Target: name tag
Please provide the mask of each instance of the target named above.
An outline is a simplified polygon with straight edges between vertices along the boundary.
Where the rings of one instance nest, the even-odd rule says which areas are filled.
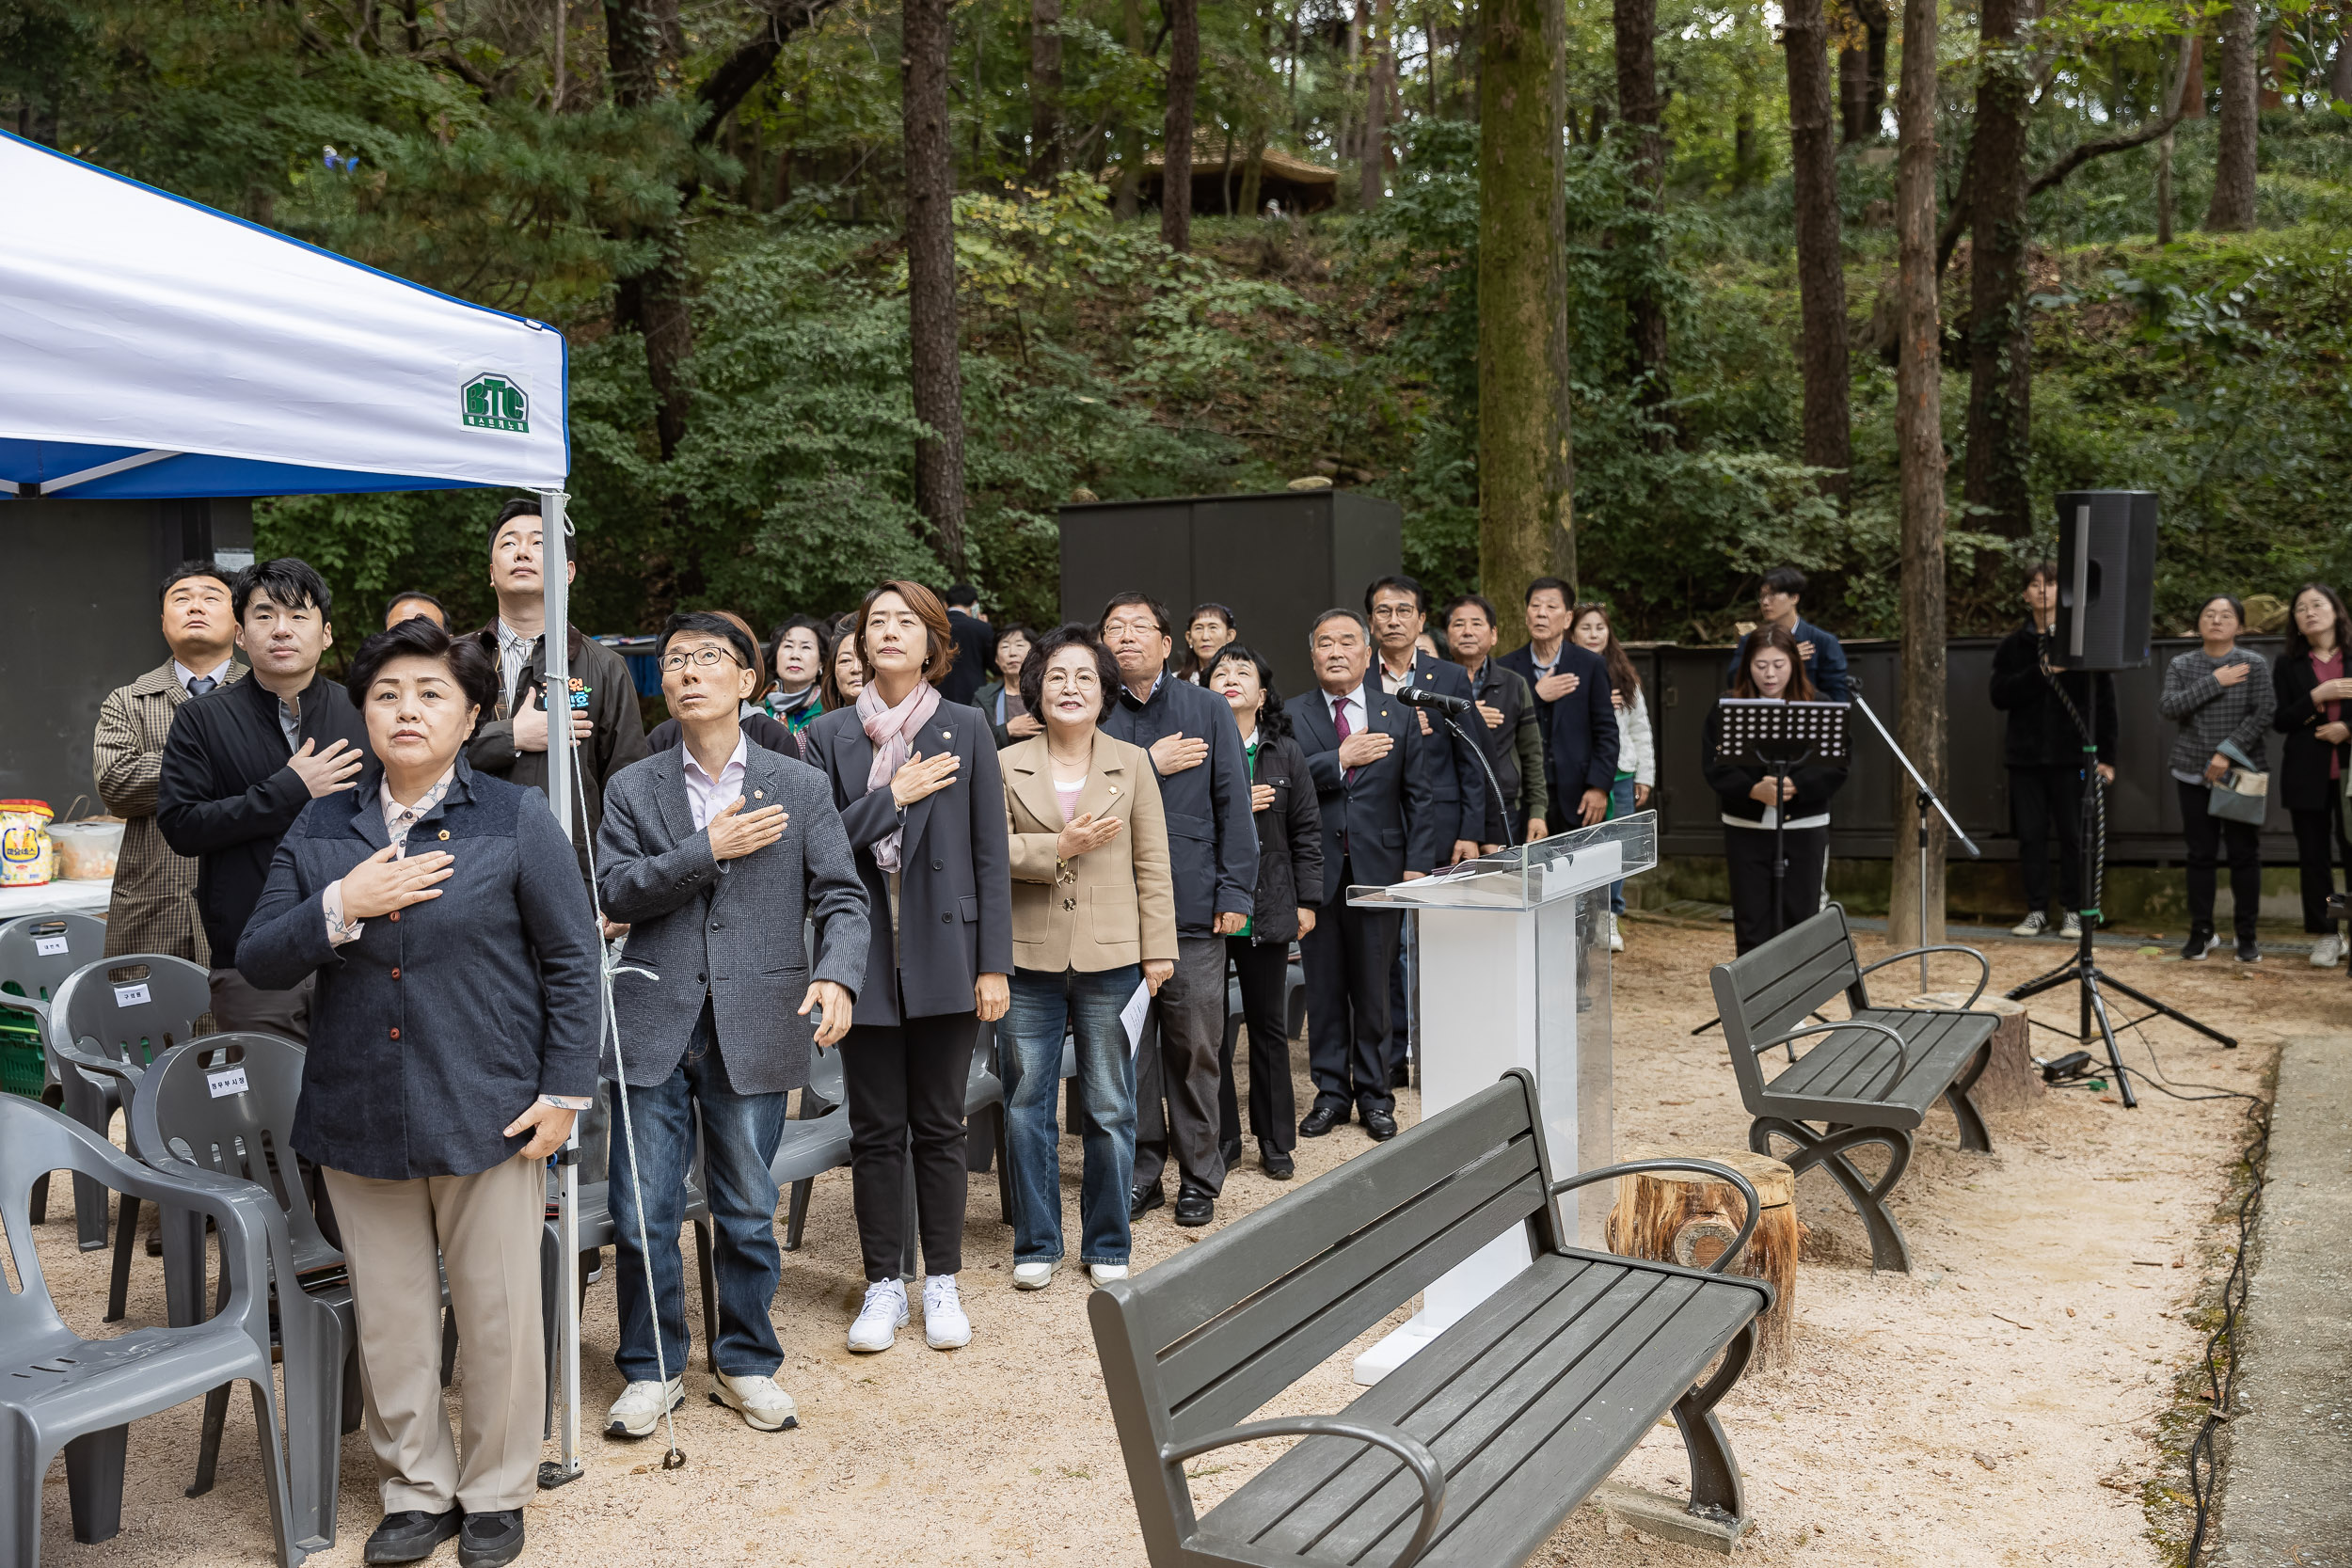
[[[134,984],[114,986],[113,990],[117,1005],[120,1007],[130,1007],[148,1004],[151,1000],[149,984],[143,982]]]
[[[215,1099],[247,1092],[248,1086],[246,1069],[242,1066],[208,1072],[206,1076],[211,1097]]]
[[[69,947],[69,939],[64,936],[37,937],[34,942],[37,956],[50,957],[67,955]]]

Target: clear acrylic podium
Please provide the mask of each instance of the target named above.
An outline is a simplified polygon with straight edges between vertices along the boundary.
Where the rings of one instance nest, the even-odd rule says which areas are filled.
[[[1422,1115],[1426,1119],[1485,1088],[1515,1066],[1534,1072],[1551,1160],[1560,1175],[1607,1164],[1613,1157],[1613,1054],[1608,922],[1610,883],[1655,867],[1657,857],[1656,816],[1645,811],[1470,862],[1441,874],[1388,887],[1351,886],[1349,904],[1408,912],[1417,924]],[[1355,1360],[1354,1376],[1359,1384],[1375,1383],[1524,1268],[1531,1260],[1523,1230],[1514,1228],[1431,1284],[1415,1317]],[[1560,1199],[1578,1206],[1571,1227],[1585,1245],[1597,1248],[1613,1194],[1604,1184]]]

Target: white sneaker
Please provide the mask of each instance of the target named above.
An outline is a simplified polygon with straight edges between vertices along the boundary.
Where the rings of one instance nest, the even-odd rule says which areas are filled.
[[[664,1415],[683,1404],[682,1377],[671,1377],[666,1384],[667,1401],[662,1398],[665,1385],[652,1380],[631,1381],[609,1409],[606,1436],[641,1438],[652,1435]]]
[[[2070,940],[2079,940],[2082,930],[2080,913],[2074,911],[2069,911],[2064,914],[2059,933],[2062,938]]]
[[[1129,1265],[1104,1264],[1089,1264],[1089,1271],[1091,1282],[1097,1288],[1117,1280],[1124,1280],[1130,1276]]]
[[[2049,927],[2049,921],[2045,912],[2038,910],[2029,913],[2018,924],[2010,928],[2010,935],[2022,938],[2033,938],[2043,934]]]
[[[1611,953],[1621,953],[1625,951],[1625,944],[1619,927],[1619,917],[1613,913],[1609,919],[1609,935],[1608,943]]]
[[[893,1347],[896,1330],[911,1321],[908,1301],[902,1281],[893,1278],[868,1284],[862,1309],[848,1332],[848,1348],[854,1353],[878,1353]]]
[[[971,1338],[971,1323],[961,1305],[956,1275],[927,1275],[923,1291],[926,1342],[934,1350],[952,1350],[968,1345]]]
[[[2344,939],[2336,933],[2328,933],[2319,937],[2314,943],[2310,958],[2311,966],[2321,968],[2333,968],[2344,961],[2345,952]]]
[[[1015,1290],[1029,1291],[1043,1290],[1049,1286],[1056,1272],[1057,1265],[1046,1262],[1016,1263],[1012,1275],[1012,1283]]]
[[[720,1373],[709,1396],[712,1402],[737,1411],[753,1430],[766,1432],[795,1429],[798,1425],[795,1401],[776,1384],[772,1376],[760,1375],[739,1377]]]

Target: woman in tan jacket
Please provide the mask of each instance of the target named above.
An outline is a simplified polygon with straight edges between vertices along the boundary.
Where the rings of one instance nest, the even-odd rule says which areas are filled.
[[[1008,1097],[1007,1158],[1014,1194],[1015,1288],[1034,1290],[1048,1286],[1063,1254],[1057,1099],[1065,1026],[1074,1037],[1084,1161],[1080,1205],[1082,1259],[1096,1284],[1126,1276],[1130,1246],[1128,1198],[1136,1136],[1135,1039],[1121,1013],[1172,974],[1177,941],[1167,834],[1155,774],[1146,751],[1100,733],[1096,724],[1121,684],[1116,661],[1085,628],[1069,625],[1041,639],[1021,668],[1022,698],[1046,730],[1006,750],[1000,757],[1010,847],[1014,967],[1009,1010],[999,1032]]]

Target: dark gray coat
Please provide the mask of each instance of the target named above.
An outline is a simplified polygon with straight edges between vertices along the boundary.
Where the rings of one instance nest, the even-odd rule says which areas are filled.
[[[918,750],[926,756],[952,751],[961,762],[949,786],[915,803],[904,816],[899,936],[894,941],[887,887],[871,849],[900,823],[890,790],[867,788],[874,749],[853,706],[822,714],[803,732],[808,761],[827,775],[869,900],[869,951],[853,1021],[858,1025],[897,1025],[906,1018],[973,1012],[978,974],[1012,974],[1010,858],[1002,778],[993,734],[979,710],[942,701],[926,727]]]
[[[369,767],[354,789],[311,800],[279,841],[265,887],[237,946],[237,969],[257,988],[285,990],[315,973],[309,1047],[292,1140],[295,1150],[334,1170],[384,1180],[477,1173],[510,1159],[529,1139],[501,1131],[541,1094],[593,1095],[601,1014],[598,943],[588,896],[569,847],[542,793],[473,771],[461,758],[451,791],[409,831],[411,847],[447,850],[455,863],[437,897],[365,922],[359,937],[339,949],[328,941],[322,903],[325,889],[389,844],[380,803],[381,770]]]
[[[1101,720],[1102,733],[1148,750],[1158,739],[1177,734],[1209,741],[1211,753],[1202,764],[1158,777],[1175,892],[1179,936],[1208,937],[1218,914],[1253,912],[1258,850],[1246,760],[1230,709],[1221,697],[1172,675],[1165,675],[1148,699],[1139,704],[1122,685]]]
[[[728,1083],[740,1095],[783,1092],[807,1084],[813,1022],[796,1012],[813,979],[834,981],[857,993],[863,981],[869,942],[867,897],[824,776],[803,763],[753,744],[745,749],[745,809],[781,804],[788,816],[784,836],[765,848],[722,864],[713,859],[707,830],[695,830],[684,773],[685,749],[664,750],[624,769],[609,781],[596,849],[598,886],[606,916],[631,925],[622,962],[654,972],[655,979],[625,972],[614,975],[615,1007],[627,1080],[633,1086],[656,1086],[668,1080],[684,1055],[708,994]],[[816,921],[819,951],[813,976],[804,941],[804,914]],[[614,1071],[608,1053],[601,1070]]]

